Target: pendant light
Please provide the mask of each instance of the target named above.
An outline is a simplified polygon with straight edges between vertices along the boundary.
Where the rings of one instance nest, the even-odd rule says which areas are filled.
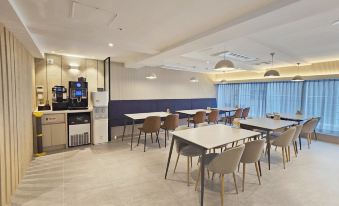
[[[226,84],[228,82],[224,79],[223,79],[218,82],[221,84]]]
[[[235,68],[233,62],[229,60],[226,60],[225,55],[225,53],[224,54],[224,59],[216,63],[216,64],[214,68],[214,70],[233,70]],[[224,51],[225,51],[225,47],[224,46]]]
[[[271,52],[273,53],[270,53],[270,54],[272,58],[271,65],[272,63],[271,70],[266,71],[264,75],[264,77],[271,77],[280,76],[280,73],[276,70],[273,69],[273,64],[274,66],[273,62],[274,64],[273,60],[275,53]]]
[[[293,77],[291,81],[304,81],[304,80],[300,75],[297,75]],[[299,69],[300,63],[297,63],[297,73],[299,74]]]

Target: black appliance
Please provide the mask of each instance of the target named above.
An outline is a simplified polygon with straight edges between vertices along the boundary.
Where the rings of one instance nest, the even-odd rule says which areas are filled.
[[[52,95],[53,93],[52,100],[52,110],[67,110],[68,108],[68,101],[66,97],[67,91],[67,89],[63,86],[54,86],[52,89]]]
[[[67,117],[68,119],[68,146],[71,147],[89,144],[91,143],[91,118],[90,113],[86,112],[87,113],[68,113]]]
[[[68,109],[74,110],[79,109],[88,109],[88,83],[84,81],[69,81],[69,96]]]

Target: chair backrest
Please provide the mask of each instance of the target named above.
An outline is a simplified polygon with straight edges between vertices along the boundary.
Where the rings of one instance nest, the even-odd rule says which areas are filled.
[[[241,118],[242,112],[242,108],[238,108],[235,112],[234,117],[237,118]]]
[[[284,132],[279,136],[275,139],[273,143],[275,146],[286,147],[291,143],[293,138],[296,131],[296,127],[292,127],[290,128]]]
[[[242,117],[243,119],[247,119],[248,115],[249,115],[250,107],[245,108],[242,112]]]
[[[317,121],[315,125],[314,130],[315,130],[319,123],[321,119],[320,117],[315,117],[314,119],[318,120]]]
[[[210,171],[217,173],[224,174],[228,174],[236,171],[238,165],[241,157],[243,153],[245,146],[246,145],[240,145],[240,146],[232,148],[223,152],[214,159],[211,162],[207,167]]]
[[[161,124],[161,118],[158,116],[150,116],[146,118],[143,124],[143,128],[144,132],[148,133],[155,132],[159,131]]]
[[[206,116],[206,112],[204,111],[199,111],[193,116],[193,120],[195,124],[197,124],[205,122]]]
[[[250,142],[245,143],[245,148],[241,158],[240,162],[245,163],[254,163],[260,160],[261,155],[265,145],[265,140],[263,139],[259,140],[255,140]]]
[[[178,127],[179,123],[179,115],[177,114],[171,114],[167,116],[164,121],[164,126],[165,126],[167,130],[174,130]]]
[[[219,110],[213,110],[209,113],[208,117],[208,121],[211,122],[217,122],[219,115]]]
[[[177,139],[176,140],[176,150],[178,154],[183,147],[189,145]],[[179,131],[183,130],[190,129],[190,127],[183,125],[179,126],[175,129],[175,131]]]
[[[315,128],[318,123],[318,119],[316,118],[312,118],[310,119],[303,124],[303,127],[301,133],[304,134],[308,134],[313,133],[313,132]]]
[[[196,127],[202,127],[210,125],[206,122],[197,124],[196,123]]]
[[[299,125],[295,126],[296,128],[296,130],[293,138],[292,141],[295,141],[299,136],[302,130],[303,126],[304,125]]]

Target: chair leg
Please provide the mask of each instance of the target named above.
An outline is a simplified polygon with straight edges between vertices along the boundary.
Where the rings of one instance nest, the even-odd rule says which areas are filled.
[[[187,186],[189,186],[189,180],[190,166],[189,167],[190,162],[190,158],[188,155],[187,160]]]
[[[177,166],[180,155],[179,152],[176,160],[176,163],[174,168],[174,172],[172,173],[175,173]]]
[[[145,153],[146,141],[146,134],[145,132],[144,143],[144,151]]]
[[[138,140],[137,147],[139,145],[141,134],[141,129],[140,131]]]
[[[244,191],[245,177],[245,165],[247,164],[243,163],[243,175],[242,188],[243,193]]]
[[[285,155],[284,152],[285,154],[284,147],[282,147],[282,148],[282,152],[283,162],[284,170],[285,168]]]
[[[197,191],[197,189],[200,179],[201,169],[199,165],[198,167],[198,175],[196,181],[195,187],[195,191]]]
[[[289,163],[291,161],[290,156],[290,144],[288,147],[288,155]]]
[[[156,132],[156,134],[158,142],[159,148],[161,148],[160,143],[159,136],[159,132],[160,131]]]
[[[308,134],[307,136],[308,148],[309,150],[310,148],[310,135]]]
[[[315,140],[318,140],[317,135],[315,129],[314,132]]]
[[[165,130],[165,147],[166,149],[167,136],[167,130]]]
[[[256,173],[258,178],[259,185],[261,185],[261,182],[259,172],[258,162],[255,162]]]
[[[221,206],[223,206],[224,202],[224,174],[221,174],[221,180],[220,178],[221,183],[220,181],[221,185],[220,183],[221,186],[220,191],[221,202]]]
[[[193,160],[192,162],[192,157],[190,157],[191,169],[193,166],[193,162],[192,164]]]
[[[294,149],[295,157],[297,157],[297,152],[298,154],[297,149],[297,145],[296,141],[294,142],[293,143]]]
[[[234,185],[235,185],[236,192],[238,195],[238,190],[236,180],[235,172],[233,172]]]

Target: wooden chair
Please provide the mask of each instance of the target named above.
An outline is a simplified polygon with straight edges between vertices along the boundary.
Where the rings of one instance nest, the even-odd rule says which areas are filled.
[[[189,121],[189,122],[194,124],[194,127],[196,127],[196,123],[197,124],[205,122],[206,116],[206,112],[204,111],[198,111],[193,117],[193,119]]]
[[[259,172],[259,163],[261,156],[263,150],[265,145],[265,140],[261,139],[262,140],[256,140],[249,142],[245,143],[245,148],[241,158],[239,162],[243,164],[243,175],[242,190],[244,193],[245,173],[245,165],[250,163],[254,163],[255,165],[257,177],[258,177],[259,185],[261,185],[260,177]]]
[[[249,114],[250,108],[251,107],[246,107],[248,108],[243,109],[241,117],[243,119],[247,119]]]
[[[218,124],[219,118],[219,110],[211,110],[212,111],[208,114],[207,121],[209,125],[211,123]]]
[[[242,108],[238,108],[235,112],[234,115],[227,117],[226,118],[225,125],[228,121],[229,124],[233,124],[232,123],[235,118],[241,118],[242,114]]]
[[[161,147],[160,144],[159,137],[159,133],[161,122],[161,118],[158,116],[149,116],[151,117],[147,117],[144,122],[142,127],[137,129],[141,130],[140,131],[138,141],[137,147],[139,144],[142,131],[143,132],[145,133],[144,146],[144,151],[145,153],[146,143],[146,137],[147,133],[150,133],[151,135],[151,139],[153,144],[153,138],[152,134],[155,133],[156,135],[156,141],[158,142],[159,148]]]
[[[177,114],[170,114],[172,115],[168,115],[165,119],[163,124],[162,124],[160,128],[164,130],[165,130],[165,146],[166,148],[167,137],[169,140],[169,131],[172,130],[172,131],[176,129],[178,127],[179,123],[179,115]]]
[[[296,131],[292,140],[292,143],[294,148],[295,156],[297,157],[298,150],[297,141],[297,140],[299,137],[303,127],[303,125],[297,125],[296,127]]]

